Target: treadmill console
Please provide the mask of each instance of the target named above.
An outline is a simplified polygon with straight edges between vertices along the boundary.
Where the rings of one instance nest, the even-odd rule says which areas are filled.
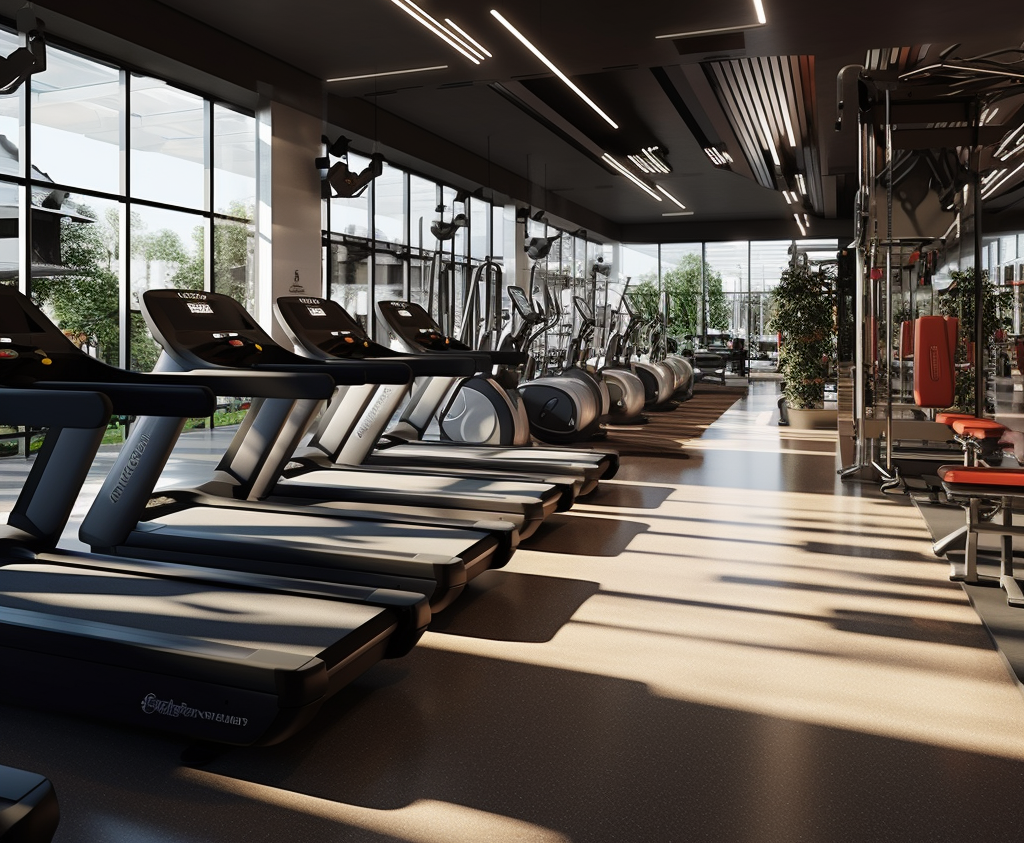
[[[101,362],[85,353],[41,311],[31,299],[12,286],[0,285],[0,382],[12,386],[50,380],[97,380],[96,369],[106,367]]]
[[[471,351],[470,347],[455,339],[444,335],[430,316],[420,305],[406,301],[382,301],[377,303],[378,312],[391,329],[411,348],[434,352]]]
[[[208,292],[177,290],[149,290],[142,294],[143,310],[155,338],[172,357],[190,358],[188,369],[196,357],[205,364],[233,368],[251,368],[258,365],[295,362],[295,356],[278,345],[251,317],[238,302],[225,295]]]
[[[307,296],[279,297],[275,304],[275,309],[284,328],[295,345],[309,350],[314,349],[322,353],[316,356],[323,358],[363,359],[399,356],[396,352],[371,340],[362,325],[356,320],[336,301]]]

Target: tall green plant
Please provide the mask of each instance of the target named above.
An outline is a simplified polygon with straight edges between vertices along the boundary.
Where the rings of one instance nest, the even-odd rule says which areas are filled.
[[[778,364],[785,383],[783,392],[789,406],[795,408],[813,408],[823,403],[825,381],[835,358],[837,335],[835,321],[836,288],[834,270],[830,267],[800,265],[785,270],[772,294],[772,314],[768,324],[770,329],[783,335]]]
[[[973,266],[963,271],[953,271],[950,275],[953,282],[939,297],[939,310],[942,315],[959,319],[958,340],[955,356],[957,371],[953,408],[965,413],[975,413],[974,388],[974,357],[969,354],[969,345],[975,342],[975,274]],[[1010,319],[999,314],[1009,312],[1013,304],[1013,293],[1008,290],[1002,291],[991,281],[987,271],[983,271],[981,276],[982,292],[982,343],[987,347],[994,341],[997,330],[1008,328],[1011,323]]]
[[[651,320],[660,319],[662,306],[661,293],[666,293],[667,313],[666,323],[667,335],[674,337],[697,336],[701,330],[701,310],[703,305],[708,330],[726,331],[730,326],[731,311],[725,294],[722,276],[698,254],[689,254],[682,257],[674,267],[663,272],[660,281],[654,272],[641,277],[639,285],[631,292],[642,316]]]

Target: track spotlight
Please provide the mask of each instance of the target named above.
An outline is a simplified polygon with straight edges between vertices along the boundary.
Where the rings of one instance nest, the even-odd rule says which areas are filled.
[[[596,259],[596,262],[592,265],[591,270],[592,276],[595,278],[599,275],[607,278],[610,274],[612,267],[611,263],[605,263],[603,256],[599,255]]]
[[[465,214],[456,214],[449,223],[442,220],[434,221],[431,225],[431,232],[439,241],[445,241],[453,239],[457,233],[459,229],[465,227],[468,221]]]
[[[524,249],[530,259],[535,260],[540,260],[546,257],[550,251],[552,245],[558,239],[558,235],[550,237],[533,237],[528,239]]]
[[[345,142],[344,158],[330,167],[323,178],[321,185],[321,194],[323,198],[353,198],[360,195],[374,178],[383,172],[384,157],[379,153],[372,154],[368,166],[358,173],[353,173],[349,168],[347,160],[347,139],[341,137],[330,149],[338,148],[341,141]],[[322,170],[330,159],[322,157],[315,159],[315,166]]]
[[[0,95],[12,94],[34,73],[46,71],[46,54],[42,22],[36,19],[27,6],[17,13],[17,25],[24,38],[24,46],[18,48],[5,58],[0,58]]]

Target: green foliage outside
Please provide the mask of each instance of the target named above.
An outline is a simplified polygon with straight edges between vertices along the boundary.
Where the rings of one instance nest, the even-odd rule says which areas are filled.
[[[21,435],[15,438],[6,438],[9,435],[18,433],[20,429],[10,426],[0,425],[0,436],[6,437],[0,439],[0,458],[18,456],[20,444],[23,440],[24,430],[21,428]],[[30,453],[35,453],[41,448],[44,436],[43,434],[33,434],[29,444]]]
[[[35,278],[32,282],[33,293],[38,303],[51,309],[60,328],[74,336],[89,339],[96,343],[98,359],[117,366],[119,345],[117,255],[117,212],[112,210],[103,220],[88,206],[80,204],[71,206],[76,213],[94,219],[95,223],[84,223],[66,218],[61,219],[61,262],[72,273],[48,278]]]
[[[779,356],[779,369],[784,379],[783,393],[789,407],[801,409],[820,407],[824,400],[824,385],[837,354],[837,334],[835,320],[836,296],[835,272],[833,268],[799,265],[785,270],[772,293],[769,329],[783,335]]]
[[[119,305],[118,274],[120,214],[114,207],[101,216],[87,205],[68,203],[76,213],[94,220],[91,224],[64,217],[61,224],[61,255],[63,265],[73,272],[48,278],[34,278],[32,284],[34,298],[52,312],[59,327],[75,337],[83,337],[95,346],[98,358],[115,366],[119,361]],[[133,278],[134,286],[149,287],[152,268],[158,263],[164,268],[169,286],[182,289],[203,290],[205,285],[205,229],[200,225],[193,230],[191,248],[186,248],[179,235],[168,229],[148,232],[141,217],[133,213],[131,221],[131,255],[142,267],[142,278]],[[214,275],[217,290],[245,302],[248,293],[244,278],[251,241],[250,226],[241,222],[219,221],[214,226]],[[141,315],[133,313],[130,319],[131,358],[128,367],[138,371],[151,371],[159,355],[159,348],[150,336]],[[227,211],[230,215],[252,219],[253,208],[234,202]]]
[[[954,357],[957,369],[953,409],[968,413],[975,413],[974,372],[974,357],[969,355],[969,343],[975,342],[975,274],[973,267],[962,271],[953,271],[950,276],[954,282],[938,297],[940,315],[958,317],[958,341]],[[1010,327],[1012,319],[999,313],[1011,313],[1013,304],[1013,293],[1009,290],[1002,291],[991,281],[987,271],[982,272],[983,313],[982,341],[987,349],[994,341],[997,330]]]
[[[664,292],[666,307],[666,333],[673,337],[695,337],[701,334],[701,305],[704,300],[707,331],[727,331],[730,326],[731,311],[724,291],[722,276],[697,254],[690,254],[683,257],[673,268],[663,272],[659,283],[656,273],[650,273],[640,278],[640,283],[630,291],[631,300],[635,302],[642,320],[660,320],[662,312],[662,295]],[[702,295],[702,286],[706,293],[706,301]]]

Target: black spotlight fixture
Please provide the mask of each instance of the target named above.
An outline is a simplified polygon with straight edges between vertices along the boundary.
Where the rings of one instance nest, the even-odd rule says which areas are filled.
[[[373,153],[370,157],[370,162],[361,172],[353,173],[348,166],[349,139],[342,135],[332,143],[325,135],[322,140],[326,148],[327,155],[315,159],[314,164],[321,172],[322,181],[321,192],[323,198],[353,198],[361,195],[371,181],[383,172],[384,156],[379,153]],[[330,157],[342,159],[330,166]]]
[[[45,71],[47,66],[45,43],[43,36],[43,23],[35,17],[30,8],[26,5],[17,14],[17,26],[24,39],[24,46],[17,48],[5,58],[0,58],[0,95],[14,93],[32,74]]]

